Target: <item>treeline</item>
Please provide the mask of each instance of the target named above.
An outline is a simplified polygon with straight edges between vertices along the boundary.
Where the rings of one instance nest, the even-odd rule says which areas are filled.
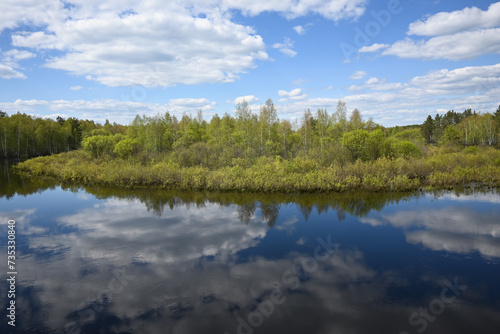
[[[461,113],[456,112],[452,110],[443,115],[437,114],[433,119],[430,114],[421,126],[421,130],[422,134],[428,143],[437,143],[445,145],[456,144],[460,144],[465,146],[476,145],[498,145],[499,139],[500,113],[500,105],[494,114],[487,113],[482,115],[468,109]]]
[[[184,114],[180,120],[168,112],[163,115],[149,116],[137,116],[131,124],[122,132],[109,132],[104,128],[93,131],[82,140],[82,148],[91,153],[94,158],[106,156],[140,160],[146,162],[168,156],[169,161],[178,163],[181,167],[200,166],[215,169],[227,166],[243,165],[247,167],[254,164],[260,157],[274,158],[278,156],[286,160],[301,159],[318,161],[324,167],[336,162],[345,163],[360,159],[364,161],[375,160],[381,157],[395,158],[400,157],[417,157],[422,155],[425,148],[425,141],[418,129],[408,129],[397,131],[386,129],[370,120],[364,121],[360,111],[355,109],[348,119],[346,104],[340,100],[334,113],[329,114],[326,109],[319,109],[313,114],[308,108],[299,121],[279,120],[273,101],[269,99],[260,109],[258,114],[252,113],[248,104],[244,102],[237,104],[234,117],[228,114],[221,117],[215,114],[210,121],[205,120],[200,110],[195,118]]]
[[[279,120],[273,102],[269,99],[260,109],[259,114],[252,113],[246,101],[237,105],[234,116],[226,114],[222,117],[215,115],[209,122],[203,118],[201,110],[195,118],[184,114],[180,120],[168,113],[154,116],[137,116],[129,126],[113,126],[108,123],[85,133],[81,142],[82,150],[28,160],[18,165],[16,169],[34,176],[47,176],[71,183],[125,187],[144,187],[228,191],[273,192],[319,192],[359,190],[374,191],[406,191],[424,188],[442,188],[474,184],[493,186],[500,186],[500,150],[491,146],[497,143],[499,124],[496,119],[499,113],[462,115],[446,128],[441,136],[436,139],[436,126],[428,138],[424,125],[384,128],[370,120],[365,121],[357,108],[348,117],[345,103],[340,101],[332,114],[321,108],[314,113],[307,109],[299,121]],[[486,132],[491,140],[471,136],[485,119],[492,126]],[[442,140],[452,129],[456,129],[458,134],[453,140]],[[439,145],[428,145],[435,139]]]
[[[9,116],[7,113],[0,110],[0,158],[24,158],[59,153],[77,149],[81,147],[82,138],[91,135],[92,131],[101,128],[105,127],[109,133],[123,131],[123,126],[115,124],[111,125],[108,121],[104,126],[91,120],[80,120],[74,117],[66,119],[59,117],[55,120],[48,118],[38,118],[19,112]]]
[[[148,163],[153,159],[160,160],[165,158],[181,167],[202,166],[211,169],[238,165],[251,166],[261,157],[274,158],[312,160],[325,167],[335,163],[344,164],[358,160],[374,161],[382,157],[392,159],[424,156],[428,148],[426,143],[434,143],[444,146],[498,145],[500,122],[500,106],[494,114],[479,114],[468,109],[461,113],[450,111],[443,115],[429,116],[421,126],[385,128],[369,120],[365,121],[359,110],[355,109],[348,118],[346,103],[339,101],[336,110],[331,114],[321,107],[314,113],[306,109],[301,118],[294,121],[279,119],[273,100],[267,100],[258,113],[252,113],[248,104],[244,102],[237,105],[233,116],[227,113],[221,117],[215,115],[208,121],[204,119],[200,110],[195,118],[185,114],[179,119],[168,112],[153,116],[137,115],[129,126],[106,123],[102,125],[92,121],[73,118],[42,119],[19,113],[9,116],[0,111],[0,154],[4,157],[29,157],[64,152],[81,148],[96,158],[105,157],[127,159]]]
[[[340,100],[332,115],[320,107],[315,113],[306,110],[299,121],[279,120],[273,100],[268,100],[260,109],[258,114],[252,113],[248,104],[244,102],[237,104],[234,117],[228,114],[221,117],[215,115],[210,121],[204,120],[201,110],[195,118],[184,114],[180,120],[168,113],[149,117],[137,115],[133,122],[119,131],[104,127],[93,131],[82,140],[82,148],[91,153],[94,158],[105,156],[139,160],[145,162],[166,157],[171,162],[178,163],[180,167],[202,166],[211,169],[240,165],[250,167],[261,157],[273,158],[278,156],[286,160],[300,159],[317,161],[321,166],[328,166],[334,163],[344,164],[358,160],[374,161],[380,158],[407,158],[424,156],[427,150],[426,142],[447,145],[498,145],[500,107],[494,115],[488,114],[483,115],[467,110],[462,113],[449,112],[442,117],[438,114],[433,120],[431,116],[420,126],[385,128],[369,120],[365,121],[360,112],[355,108],[348,118],[346,104]]]

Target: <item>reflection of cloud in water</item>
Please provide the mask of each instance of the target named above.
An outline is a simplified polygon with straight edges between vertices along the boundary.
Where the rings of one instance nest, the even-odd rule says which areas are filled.
[[[22,317],[30,320],[35,329],[42,326],[59,332],[69,320],[75,321],[75,314],[100,299],[114,277],[112,270],[123,267],[128,281],[123,291],[110,294],[109,301],[90,324],[98,322],[102,332],[187,333],[236,333],[238,316],[246,319],[258,303],[268,299],[274,289],[282,289],[286,298],[285,304],[276,305],[275,312],[253,333],[331,333],[394,332],[408,328],[408,317],[419,305],[402,305],[395,300],[387,301],[387,289],[408,284],[397,271],[377,273],[365,264],[362,252],[338,248],[314,270],[307,270],[302,264],[314,254],[291,253],[272,261],[259,255],[238,259],[238,251],[256,246],[268,231],[267,220],[261,220],[252,207],[245,208],[246,225],[239,220],[243,212],[235,205],[224,207],[209,203],[194,209],[179,205],[159,216],[147,211],[140,202],[113,199],[101,202],[93,207],[58,219],[59,224],[74,227],[79,231],[64,234],[29,236],[32,251],[58,250],[58,254],[45,257],[29,254],[19,263],[23,281],[19,283],[20,288],[32,285],[31,296],[20,295],[18,301],[25,305],[34,305]],[[390,224],[408,229],[407,238],[409,242],[422,242],[425,246],[460,251],[483,248],[487,254],[498,254],[494,217],[474,212],[455,214],[457,210],[446,209],[427,212],[416,211],[386,215],[381,218],[361,218],[373,225]],[[441,324],[449,324],[448,315],[458,327],[463,323],[476,326],[478,332],[485,332],[485,324],[492,324],[499,314],[484,307],[472,308],[457,301],[452,312],[446,312],[438,318]],[[297,225],[296,217],[290,217],[288,228]],[[466,317],[457,319],[456,315],[466,312]],[[300,283],[297,289],[291,289],[293,282]],[[286,281],[282,277],[292,270]],[[467,246],[463,249],[457,248],[459,244]],[[414,227],[426,228],[415,231]]]
[[[295,254],[273,261],[258,257],[240,263],[235,255],[240,250],[255,246],[268,230],[267,224],[254,216],[248,226],[238,219],[238,211],[235,206],[223,207],[209,204],[195,210],[177,207],[159,217],[145,210],[143,205],[135,201],[108,200],[93,207],[58,219],[61,224],[78,228],[79,233],[30,236],[30,247],[32,251],[58,250],[57,255],[41,258],[31,255],[24,258],[21,265],[24,285],[32,280],[34,295],[18,297],[20,302],[31,303],[51,316],[46,318],[40,311],[30,315],[31,324],[42,324],[54,330],[61,330],[70,319],[100,298],[113,278],[112,270],[123,266],[128,280],[124,291],[110,295],[109,305],[96,314],[97,320],[111,316],[116,324],[104,328],[109,331],[131,329],[135,332],[168,333],[235,332],[237,315],[244,317],[253,311],[256,301],[268,298],[270,292],[278,286],[288,298],[265,323],[277,332],[288,324],[290,315],[300,312],[308,318],[307,327],[318,333],[334,325],[340,329],[352,326],[349,319],[362,316],[358,310],[366,302],[380,297],[383,289],[374,279],[375,273],[365,266],[361,252],[336,249],[333,254],[314,271],[309,272],[299,269],[291,275],[300,282],[300,288],[290,293],[290,282],[283,282],[283,274],[305,259],[304,255]],[[296,224],[296,218],[291,218],[289,226]]]
[[[0,212],[0,221],[6,223],[0,225],[0,230],[7,230],[7,226],[6,222],[12,219],[16,222],[16,233],[24,235],[33,235],[42,233],[46,231],[46,228],[34,226],[30,224],[30,223],[37,209],[26,209],[24,210],[17,210],[11,211],[5,212],[7,211]]]
[[[466,201],[470,202],[471,201],[482,202],[487,203],[500,204],[500,197],[498,193],[475,193],[477,194],[469,195],[465,195],[467,196],[461,195],[461,196],[454,194],[446,194],[441,197],[445,199],[456,201]]]
[[[500,257],[500,222],[498,222],[498,216],[495,212],[489,213],[477,212],[470,208],[462,207],[450,207],[438,210],[436,209],[423,211],[401,211],[387,215],[383,215],[379,218],[373,217],[367,217],[358,219],[363,223],[375,226],[381,226],[387,224],[406,229],[422,228],[426,230],[410,231],[406,231],[407,241],[414,244],[421,243],[425,246],[435,250],[442,250],[460,253],[467,253],[473,251],[477,251],[486,256]]]
[[[421,231],[407,232],[407,241],[414,244],[420,243],[429,248],[435,250],[442,250],[459,253],[468,253],[476,250],[485,256],[496,257],[500,257],[500,241],[498,238],[494,238],[483,236],[474,236],[463,234],[457,234],[441,232]]]
[[[221,207],[214,205],[207,205],[203,207],[189,210],[182,206],[178,206],[159,217],[153,213],[145,210],[143,205],[138,201],[123,201],[112,199],[73,215],[61,217],[59,221],[64,224],[86,231],[83,237],[87,243],[92,243],[91,247],[80,247],[97,256],[108,257],[110,251],[121,255],[125,251],[130,256],[136,257],[143,262],[179,263],[200,258],[204,256],[215,256],[225,259],[239,250],[247,248],[256,244],[258,239],[264,237],[268,227],[255,217],[251,219],[252,223],[247,226],[239,221],[234,207]],[[159,249],[153,249],[148,245],[155,245],[159,243],[163,246]],[[127,244],[127,250],[123,249],[123,244]]]

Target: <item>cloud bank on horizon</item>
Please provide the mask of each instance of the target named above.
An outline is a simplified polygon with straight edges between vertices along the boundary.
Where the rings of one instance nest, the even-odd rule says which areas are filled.
[[[339,99],[346,101],[349,109],[359,108],[364,116],[386,126],[422,123],[428,114],[470,108],[483,112],[493,112],[500,103],[500,3],[460,1],[427,4],[406,0],[391,0],[375,3],[364,0],[221,0],[158,1],[114,0],[50,0],[42,2],[33,0],[5,0],[0,3],[0,109],[12,114],[18,111],[42,117],[62,116],[114,121],[126,124],[137,114],[154,114],[169,111],[177,116],[202,110],[205,116],[233,111],[236,103],[246,100],[255,112],[269,97],[276,101],[280,118],[299,119],[305,109],[326,108],[332,113]]]

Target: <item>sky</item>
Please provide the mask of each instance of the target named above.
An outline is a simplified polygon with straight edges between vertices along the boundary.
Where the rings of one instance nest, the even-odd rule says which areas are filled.
[[[167,2],[158,0],[1,0],[0,5],[0,109],[10,114],[20,111],[38,117],[73,117],[129,124],[137,114],[154,115],[168,112],[179,117],[186,113],[195,116],[200,108],[205,118],[234,112],[237,103],[246,100],[255,113],[270,98],[276,103],[279,119],[300,119],[306,109],[324,108],[333,113],[339,100],[345,100],[349,114],[356,107],[364,117],[384,126],[421,124],[429,114],[444,113],[449,110],[462,111],[468,108],[482,112],[494,112],[500,104],[500,2],[483,1],[405,0],[171,0]]]

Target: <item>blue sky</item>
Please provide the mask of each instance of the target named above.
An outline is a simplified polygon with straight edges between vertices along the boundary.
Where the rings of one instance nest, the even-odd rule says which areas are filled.
[[[216,113],[233,112],[236,103],[245,99],[256,113],[269,97],[275,101],[280,118],[299,119],[306,109],[326,108],[333,113],[339,98],[346,102],[349,112],[358,107],[365,119],[372,117],[375,122],[387,126],[422,123],[427,115],[471,108],[481,112],[494,112],[500,103],[500,2],[483,1],[351,0],[196,0],[163,2],[159,0],[134,1],[130,0],[3,0],[0,4],[0,109],[10,114],[20,111],[40,117],[75,117],[128,124],[136,114],[152,115],[169,111],[179,117],[184,113],[195,115],[200,108],[207,119]]]

